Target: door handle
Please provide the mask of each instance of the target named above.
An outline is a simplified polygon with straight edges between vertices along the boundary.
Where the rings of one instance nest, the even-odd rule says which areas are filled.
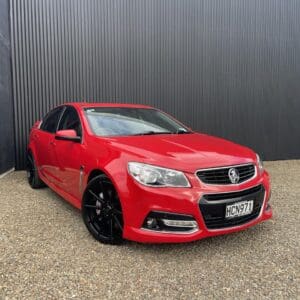
[[[50,141],[50,145],[55,146],[56,146],[56,143],[54,141]]]

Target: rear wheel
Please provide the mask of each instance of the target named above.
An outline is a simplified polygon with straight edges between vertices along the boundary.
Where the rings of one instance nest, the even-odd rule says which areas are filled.
[[[29,152],[27,155],[27,161],[26,165],[27,177],[29,185],[34,189],[45,187],[45,186],[44,182],[40,179],[36,165],[33,155]]]
[[[82,206],[82,217],[87,228],[94,238],[103,243],[112,244],[120,244],[123,240],[123,223],[122,208],[116,191],[111,181],[107,177],[106,175],[99,175],[91,180],[88,184],[83,197]]]

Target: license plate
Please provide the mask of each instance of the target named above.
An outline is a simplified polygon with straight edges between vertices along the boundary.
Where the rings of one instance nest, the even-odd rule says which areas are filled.
[[[253,205],[254,201],[252,200],[248,200],[250,201],[243,201],[239,202],[229,205],[226,206],[226,209],[225,218],[233,218],[247,215],[252,213],[253,209]]]

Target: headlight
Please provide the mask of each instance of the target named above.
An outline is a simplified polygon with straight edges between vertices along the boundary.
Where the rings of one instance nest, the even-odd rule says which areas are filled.
[[[190,187],[190,183],[186,177],[182,172],[170,169],[163,168],[136,162],[128,162],[128,170],[130,174],[135,180],[144,185],[155,187]]]
[[[262,173],[264,169],[262,160],[260,158],[258,154],[256,154],[258,168],[260,173]]]

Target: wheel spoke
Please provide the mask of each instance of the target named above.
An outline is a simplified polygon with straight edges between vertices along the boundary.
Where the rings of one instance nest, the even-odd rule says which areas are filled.
[[[119,210],[115,208],[114,207],[113,213],[118,215],[122,215],[122,212]]]
[[[93,216],[89,216],[89,221],[90,223],[94,223],[95,219],[96,219],[96,215],[91,215]]]
[[[101,223],[103,220],[103,216],[101,214],[100,217],[99,215],[97,219],[98,223]]]
[[[110,189],[107,193],[108,194],[108,198],[112,204],[113,203],[115,202],[114,194],[113,190]]]
[[[123,228],[118,218],[114,215],[113,214],[113,219],[114,219],[116,224],[119,228],[121,231],[122,233],[123,229]]]
[[[92,208],[96,209],[97,208],[96,205],[84,204],[84,207],[88,208]]]
[[[87,191],[92,195],[99,201],[103,204],[105,203],[103,199],[102,199],[97,195],[90,189]]]
[[[99,216],[96,214],[95,214],[91,216],[90,219],[90,223],[94,223],[96,220],[98,224],[101,222],[102,222],[103,218],[101,215]]]
[[[109,199],[109,196],[107,191],[106,188],[105,188],[102,180],[100,180],[99,183],[101,190],[101,191],[103,194],[104,199],[107,200]]]
[[[110,220],[110,237],[113,237],[113,221],[111,217]]]

